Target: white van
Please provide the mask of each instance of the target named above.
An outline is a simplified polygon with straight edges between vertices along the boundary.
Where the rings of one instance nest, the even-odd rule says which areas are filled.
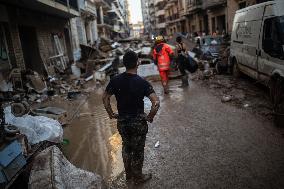
[[[241,72],[270,86],[272,94],[275,89],[284,88],[283,77],[284,79],[284,0],[275,0],[251,6],[237,11],[235,15],[232,34],[231,37],[231,53],[230,58],[234,76],[237,76]]]

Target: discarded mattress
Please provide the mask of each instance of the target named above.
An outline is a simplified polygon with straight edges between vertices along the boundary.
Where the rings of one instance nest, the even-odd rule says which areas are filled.
[[[102,181],[101,177],[93,173],[86,171],[77,168],[73,165],[67,160],[59,149],[59,148],[55,146],[51,146],[43,151],[38,155],[36,157],[34,161],[29,180],[29,189],[37,189],[41,188],[48,189],[61,189],[65,188],[72,189],[100,189],[102,186]]]
[[[18,127],[21,133],[27,136],[29,143],[33,145],[42,141],[48,141],[52,142],[59,143],[63,140],[63,130],[61,124],[56,120],[42,116],[37,116],[25,115],[21,117],[15,117],[11,112],[11,107],[9,106],[4,109],[5,117],[5,122],[8,124],[14,125],[14,126]]]

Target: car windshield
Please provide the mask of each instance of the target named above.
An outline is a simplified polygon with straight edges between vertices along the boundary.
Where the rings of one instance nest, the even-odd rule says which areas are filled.
[[[221,45],[222,43],[222,38],[220,37],[210,37],[206,38],[203,38],[202,41],[202,45],[208,46],[211,45]]]

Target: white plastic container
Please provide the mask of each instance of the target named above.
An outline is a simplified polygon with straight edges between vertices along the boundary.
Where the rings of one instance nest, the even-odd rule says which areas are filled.
[[[76,64],[72,64],[71,66],[72,74],[76,76],[78,79],[81,75],[81,71],[80,68],[77,67]]]

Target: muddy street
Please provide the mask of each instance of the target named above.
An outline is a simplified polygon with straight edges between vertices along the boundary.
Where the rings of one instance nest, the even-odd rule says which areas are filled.
[[[274,188],[284,188],[284,166],[284,145],[283,130],[274,127],[271,120],[242,107],[229,104],[222,103],[218,97],[198,82],[193,81],[188,89],[178,89],[179,81],[171,81],[170,95],[163,96],[159,82],[152,83],[161,100],[161,108],[154,122],[149,127],[145,150],[145,171],[151,171],[154,176],[152,180],[140,188]],[[64,148],[65,154],[72,163],[81,168],[101,174],[106,182],[112,182],[110,188],[125,188],[125,181],[122,175],[123,169],[121,154],[121,139],[116,129],[116,122],[108,118],[101,101],[102,88],[93,93],[82,108],[79,115],[70,126],[65,128],[64,137],[70,140],[70,144]],[[161,142],[158,148],[153,147],[157,141]],[[149,102],[146,100],[146,109],[149,110]]]

